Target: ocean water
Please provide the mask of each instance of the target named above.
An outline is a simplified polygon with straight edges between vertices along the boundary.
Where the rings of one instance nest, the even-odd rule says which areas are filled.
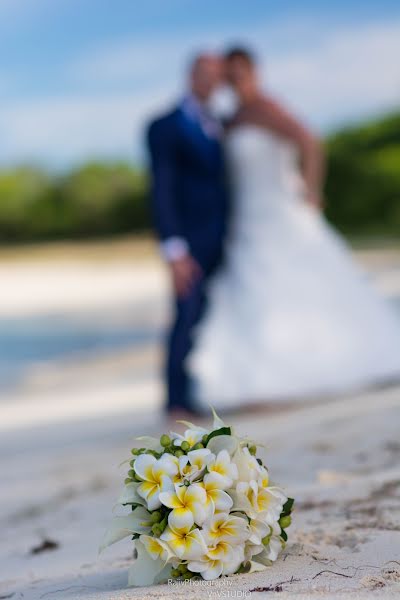
[[[151,323],[141,324],[128,319],[120,319],[116,322],[106,316],[89,317],[85,318],[61,315],[6,319],[0,319],[0,390],[15,386],[23,377],[30,367],[42,363],[47,363],[77,356],[91,356],[105,352],[110,352],[130,347],[140,347],[160,340],[162,333],[159,326]]]
[[[162,323],[151,315],[158,313],[157,307],[147,306],[139,311],[137,306],[135,311],[117,311],[113,313],[72,315],[48,315],[22,318],[0,319],[0,391],[12,388],[18,384],[31,367],[44,363],[50,363],[76,357],[85,358],[133,347],[139,349],[153,343],[162,343],[164,327]],[[392,299],[400,317],[400,297]]]

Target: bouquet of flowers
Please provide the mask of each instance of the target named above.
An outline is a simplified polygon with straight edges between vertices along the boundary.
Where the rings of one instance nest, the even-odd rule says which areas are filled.
[[[188,579],[198,575],[206,580],[212,580],[224,575],[262,570],[276,560],[287,539],[286,529],[290,524],[294,500],[287,497],[280,487],[270,484],[268,471],[261,459],[256,457],[257,444],[250,440],[240,438],[214,413],[213,429],[209,430],[181,421],[187,428],[182,435],[175,433],[161,435],[160,439],[145,437],[136,439],[143,447],[133,448],[129,471],[118,504],[132,509],[124,516],[115,516],[101,546],[101,550],[127,536],[131,536],[136,550],[136,558],[129,571],[129,585],[147,585],[173,578]]]

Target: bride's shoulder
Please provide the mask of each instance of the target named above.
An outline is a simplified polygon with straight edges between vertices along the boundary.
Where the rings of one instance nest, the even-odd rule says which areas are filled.
[[[268,126],[275,117],[278,116],[288,115],[289,114],[281,102],[273,97],[268,95],[262,95],[254,105],[253,110],[253,117],[258,121],[260,125]]]
[[[230,117],[225,123],[225,127],[227,131],[231,130],[242,125],[252,125],[264,128],[269,128],[272,122],[277,115],[281,115],[286,112],[280,103],[272,97],[264,94],[249,104],[239,107],[235,114]]]
[[[260,100],[258,104],[255,108],[254,118],[257,119],[259,125],[271,131],[279,136],[293,140],[296,142],[309,133],[305,126],[278,100],[265,94]]]

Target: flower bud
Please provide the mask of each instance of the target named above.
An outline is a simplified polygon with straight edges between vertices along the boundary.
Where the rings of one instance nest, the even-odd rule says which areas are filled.
[[[158,537],[161,533],[161,529],[159,523],[154,523],[156,524],[153,524],[151,529],[152,529],[153,534]]]
[[[280,525],[282,529],[284,529],[290,526],[292,520],[290,515],[286,515],[288,516],[281,517],[279,521],[279,525]]]
[[[262,544],[264,545],[268,545],[270,541],[271,537],[271,534],[270,534],[266,536],[262,539]]]
[[[177,451],[176,449],[175,456],[179,458],[180,457],[184,455],[184,452],[182,450],[178,449]]]
[[[181,444],[181,447],[182,451],[186,452],[190,449],[190,445],[187,441],[183,441]]]
[[[254,456],[256,454],[257,450],[256,446],[254,445],[250,446],[249,447],[249,453]]]
[[[182,564],[178,565],[177,570],[180,573],[178,574],[183,574],[187,572],[187,564],[180,563]]]
[[[136,478],[135,477],[135,471],[132,469],[128,471],[128,477],[130,477],[132,479]]]
[[[188,580],[194,577],[195,575],[195,573],[188,571],[183,575],[183,579],[186,580]]]
[[[176,569],[172,569],[171,572],[171,576],[175,578],[178,578],[180,575],[181,574],[179,570],[178,569],[177,567]]]
[[[160,444],[165,448],[171,444],[171,440],[169,436],[165,434],[163,434],[160,438]]]
[[[134,481],[131,478],[127,477],[126,479],[125,477],[124,484],[126,485],[131,483]]]
[[[204,447],[204,445],[200,442],[199,442],[195,444],[192,449],[193,450],[203,449]]]
[[[159,511],[155,511],[151,513],[150,520],[152,524],[158,523],[160,521],[161,517],[161,512]]]
[[[131,453],[134,455],[139,455],[140,452],[138,448],[132,448]]]
[[[168,519],[166,515],[159,524],[160,526],[161,533],[163,533],[166,528],[168,523]]]

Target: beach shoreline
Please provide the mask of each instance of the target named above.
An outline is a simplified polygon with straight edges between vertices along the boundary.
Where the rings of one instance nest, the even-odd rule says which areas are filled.
[[[97,548],[124,479],[124,469],[117,466],[128,457],[135,436],[144,432],[160,435],[167,427],[161,411],[163,392],[160,376],[162,362],[161,337],[148,337],[140,345],[112,346],[41,362],[32,362],[15,388],[2,391],[0,429],[0,464],[3,484],[0,499],[0,598],[35,600],[44,598],[95,600],[198,598],[218,597],[216,592],[229,591],[232,597],[276,598],[397,598],[400,593],[400,446],[397,438],[400,419],[400,385],[378,389],[259,412],[235,415],[228,419],[242,433],[265,443],[265,458],[273,478],[281,482],[297,502],[287,548],[276,564],[262,573],[234,576],[204,589],[193,586],[162,586],[126,589],[127,570],[132,560],[132,548],[128,540],[112,547],[98,559]],[[143,259],[127,260],[121,246],[113,259],[110,254],[107,261],[78,256],[55,260],[0,258],[0,274],[5,290],[0,309],[0,319],[23,324],[50,318],[64,320],[70,327],[82,323],[112,331],[119,327],[141,327],[160,336],[169,314],[167,274],[154,248]],[[371,249],[355,253],[381,290],[394,300],[400,298],[400,251]]]

